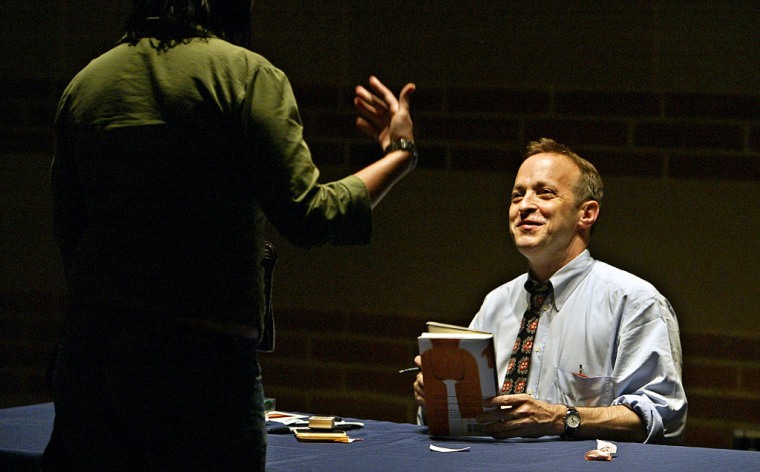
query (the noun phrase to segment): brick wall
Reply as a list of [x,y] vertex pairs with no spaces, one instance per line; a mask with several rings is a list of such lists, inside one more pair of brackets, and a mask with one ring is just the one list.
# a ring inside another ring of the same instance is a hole
[[[388,314],[309,311],[282,307],[277,309],[277,335],[275,352],[261,355],[266,395],[276,398],[278,409],[305,411],[362,418],[414,423],[415,407],[411,391],[412,376],[398,374],[398,368],[409,366],[416,351],[416,337],[424,328],[424,321]],[[760,430],[760,336],[682,332],[684,356],[684,383],[689,401],[689,413],[686,432],[686,444],[691,446],[733,448],[735,431],[740,430],[756,436]],[[0,319],[0,408],[51,401],[45,386],[45,372],[61,321],[59,308],[38,301],[44,297],[36,296],[11,306],[3,303]]]
[[689,416],[687,431],[689,443],[715,447],[732,447],[734,430],[745,431],[756,437],[760,431],[760,335],[729,335],[721,333],[683,333],[684,366],[683,377],[689,401]]
[[312,412],[400,422],[414,422],[414,403],[411,391],[413,377],[398,374],[398,369],[411,365],[417,350],[416,337],[424,328],[425,323],[387,314],[328,312],[283,309],[276,312],[277,332],[275,352],[261,355],[266,394],[277,399],[278,408],[286,410],[305,409]]
[[[509,173],[516,168],[519,151],[528,140],[544,135],[563,141],[596,163],[603,175],[657,179],[729,180],[755,182],[760,180],[760,95],[719,95],[663,93],[618,93],[557,90],[527,90],[453,87],[421,90],[414,98],[416,131],[424,157],[419,166],[430,171]],[[422,330],[425,318],[410,318],[408,313],[364,313],[301,309],[278,305],[277,352],[262,356],[267,394],[276,397],[280,408],[397,421],[413,421],[414,407],[411,396],[411,380],[396,373],[399,368],[409,365],[416,350],[415,337]],[[687,433],[688,444],[715,447],[731,447],[733,430],[760,430],[760,336],[745,334],[683,331],[685,360],[684,379],[691,404]],[[45,281],[27,290],[6,283],[0,295],[0,407],[50,400],[44,389],[44,372],[61,319],[60,286]],[[0,80],[3,113],[0,117],[0,166],[4,194],[20,182],[45,180],[44,171],[53,151],[52,117],[62,84],[52,80]],[[309,140],[317,162],[326,169],[360,166],[377,156],[377,150],[354,132],[350,88],[296,85]],[[40,173],[31,179],[19,179],[13,159],[30,154],[45,164],[26,171]],[[44,214],[47,210],[37,188],[14,189],[14,195],[33,194],[23,210]],[[23,246],[34,252],[36,241],[8,241],[4,244]],[[7,214],[19,218],[6,204]]]
[[[419,167],[433,169],[514,172],[520,152],[530,140],[546,136],[566,144],[596,164],[603,176],[627,176],[690,179],[760,180],[760,94],[746,95],[682,93],[619,93],[605,92],[448,87],[441,89],[421,89],[413,97],[416,136],[421,136],[425,155]],[[305,85],[297,90],[308,138],[318,162],[331,165],[342,152],[346,161],[358,166],[377,156],[375,151],[352,128],[352,89]]]

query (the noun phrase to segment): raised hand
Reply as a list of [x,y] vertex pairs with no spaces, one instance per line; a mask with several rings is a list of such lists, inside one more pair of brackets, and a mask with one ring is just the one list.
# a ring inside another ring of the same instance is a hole
[[413,83],[409,83],[404,86],[398,98],[375,76],[369,77],[369,83],[374,93],[361,86],[357,86],[355,92],[354,105],[358,115],[356,122],[357,128],[372,138],[377,139],[383,150],[395,139],[401,138],[413,141],[413,125],[410,114],[409,105],[409,98],[416,88]]

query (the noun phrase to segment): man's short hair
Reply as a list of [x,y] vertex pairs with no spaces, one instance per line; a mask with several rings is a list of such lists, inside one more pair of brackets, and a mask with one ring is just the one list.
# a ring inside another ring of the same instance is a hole
[[575,153],[566,146],[548,138],[542,138],[537,141],[531,142],[527,147],[523,155],[524,160],[539,153],[549,153],[561,155],[566,157],[573,161],[580,170],[581,174],[577,180],[573,189],[577,205],[590,200],[596,201],[600,203],[603,196],[603,185],[601,177],[595,166],[585,159]]

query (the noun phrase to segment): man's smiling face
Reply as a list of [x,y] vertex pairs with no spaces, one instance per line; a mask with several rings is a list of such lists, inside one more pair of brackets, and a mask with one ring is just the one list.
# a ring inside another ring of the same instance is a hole
[[576,256],[577,225],[584,212],[576,201],[574,187],[580,175],[580,169],[568,158],[559,154],[541,153],[532,156],[525,160],[519,169],[512,192],[509,213],[510,232],[518,250],[530,260],[537,258],[541,260],[563,260]]

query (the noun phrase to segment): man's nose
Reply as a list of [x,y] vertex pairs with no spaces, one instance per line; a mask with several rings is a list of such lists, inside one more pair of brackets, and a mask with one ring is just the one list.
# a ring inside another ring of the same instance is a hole
[[529,193],[524,195],[518,204],[518,210],[520,214],[527,214],[532,212],[536,210],[537,208],[536,202],[534,194]]

